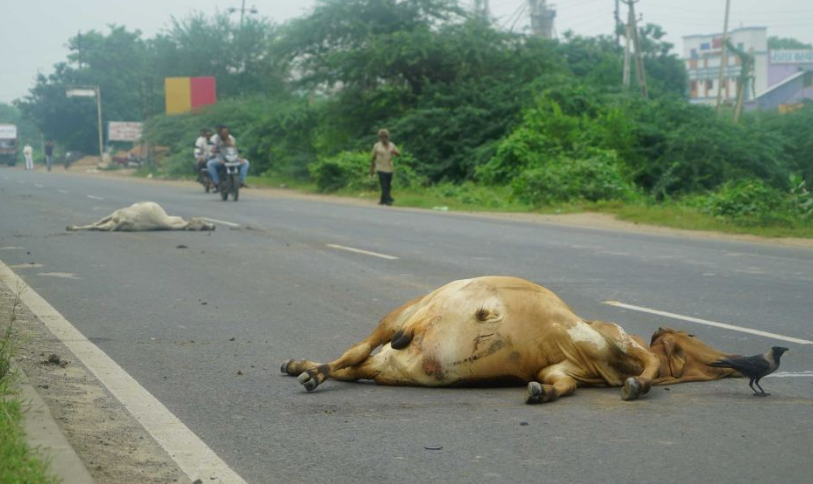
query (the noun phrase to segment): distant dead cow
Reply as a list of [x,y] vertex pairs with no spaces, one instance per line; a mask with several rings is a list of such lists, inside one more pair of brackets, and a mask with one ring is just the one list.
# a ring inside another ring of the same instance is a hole
[[214,224],[207,222],[200,218],[194,217],[187,221],[178,216],[169,216],[161,206],[154,202],[138,202],[128,207],[117,210],[93,224],[81,226],[67,226],[67,231],[84,230],[107,231],[124,231],[128,232],[174,230],[201,231],[210,231],[215,230]]
[[326,364],[305,360],[289,360],[282,364],[282,372],[299,378],[299,382],[310,392],[328,378],[343,380],[371,379],[385,385],[445,386],[510,381],[528,384],[528,403],[546,403],[574,393],[578,386],[600,386],[621,387],[623,400],[633,400],[647,393],[652,385],[711,380],[738,375],[734,370],[710,367],[711,363],[728,355],[705,344],[688,333],[660,328],[653,336],[649,346],[639,337],[626,333],[618,324],[580,319],[564,302],[548,289],[519,278],[491,276],[453,282],[406,304],[385,316],[370,336],[344,353],[338,360]]

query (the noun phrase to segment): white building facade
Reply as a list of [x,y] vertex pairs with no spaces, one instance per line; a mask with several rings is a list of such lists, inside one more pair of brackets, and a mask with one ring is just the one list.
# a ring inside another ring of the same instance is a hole
[[[741,63],[739,57],[729,49],[727,53],[727,65],[724,70],[722,86],[720,82],[720,68],[722,61],[723,34],[712,34],[708,35],[694,35],[684,37],[684,58],[689,80],[689,95],[691,103],[716,104],[718,93],[722,89],[722,101],[733,102],[736,96],[738,78],[741,72]],[[769,88],[769,56],[766,27],[746,27],[729,31],[729,41],[739,49],[749,53],[754,57],[754,91],[758,94]],[[746,90],[745,100],[754,98],[749,86]]]

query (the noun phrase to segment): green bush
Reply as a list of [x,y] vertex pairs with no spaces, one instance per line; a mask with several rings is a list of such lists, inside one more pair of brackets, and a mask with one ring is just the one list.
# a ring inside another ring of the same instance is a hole
[[540,206],[558,202],[616,200],[629,198],[634,192],[633,186],[624,178],[617,156],[613,151],[595,151],[591,157],[574,159],[563,157],[540,166],[527,169],[514,179],[512,186],[517,198],[531,205]]
[[[318,192],[329,193],[345,189],[350,190],[370,191],[378,189],[378,178],[368,176],[369,172],[371,153],[357,151],[353,152],[344,151],[334,156],[321,158],[307,167],[317,186]],[[424,180],[416,174],[413,168],[416,162],[412,156],[406,153],[394,161],[395,169],[393,180],[393,185],[402,188],[414,188],[425,184]]]
[[781,192],[769,186],[761,180],[755,179],[743,179],[724,183],[718,189],[703,196],[699,196],[687,202],[705,213],[734,221],[740,224],[753,225],[787,222],[792,217],[788,205],[786,196]]

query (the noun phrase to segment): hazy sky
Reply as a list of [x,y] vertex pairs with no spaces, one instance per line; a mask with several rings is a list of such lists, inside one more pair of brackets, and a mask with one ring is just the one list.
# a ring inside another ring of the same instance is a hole
[[[122,24],[131,29],[137,28],[149,36],[161,30],[172,16],[181,17],[194,10],[210,13],[240,4],[240,0],[0,0],[0,45],[4,54],[0,59],[0,102],[7,102],[26,94],[38,72],[49,73],[53,64],[65,58],[67,39],[78,32],[92,29],[103,30],[111,23]],[[658,23],[664,27],[679,53],[682,49],[682,35],[720,32],[722,28],[725,0],[641,0],[636,6],[644,21]],[[813,44],[813,2],[809,0],[732,0],[731,26],[767,26],[769,35],[790,36]],[[554,3],[557,10],[556,30],[560,33],[570,29],[580,34],[612,33],[615,0],[560,0]],[[279,22],[301,15],[314,4],[314,0],[247,0],[248,5],[255,5],[261,14]],[[510,27],[527,0],[491,0],[491,10],[499,25]],[[527,14],[523,13],[514,29],[521,30],[527,25]],[[626,10],[622,7],[622,18],[626,18]]]

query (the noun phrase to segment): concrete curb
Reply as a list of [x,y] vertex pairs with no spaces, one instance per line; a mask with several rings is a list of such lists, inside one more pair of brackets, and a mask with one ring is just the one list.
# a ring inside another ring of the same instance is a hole
[[48,406],[34,388],[28,381],[27,377],[20,367],[16,366],[16,370],[20,376],[19,388],[21,392],[22,407],[24,412],[24,428],[29,446],[33,447],[44,457],[50,460],[50,472],[60,478],[63,484],[95,484],[94,480],[52,416]]

